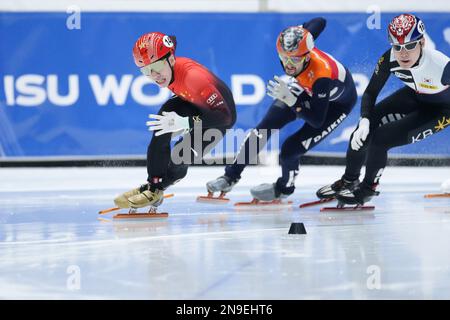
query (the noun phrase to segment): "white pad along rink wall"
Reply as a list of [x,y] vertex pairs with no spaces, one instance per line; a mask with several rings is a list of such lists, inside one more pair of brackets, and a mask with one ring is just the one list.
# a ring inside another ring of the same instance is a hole
[[[140,74],[132,62],[131,49],[136,39],[145,32],[158,31],[176,35],[178,40],[177,55],[190,57],[202,63],[227,83],[232,90],[237,105],[238,117],[235,127],[238,131],[212,155],[219,158],[221,154],[232,155],[238,148],[245,135],[264,115],[272,100],[265,93],[265,83],[275,75],[282,74],[274,44],[279,31],[290,25],[300,24],[316,16],[327,18],[327,27],[315,43],[319,48],[331,54],[349,68],[356,83],[359,99],[363,93],[378,58],[388,48],[386,25],[394,15],[405,12],[417,14],[424,20],[427,30],[427,44],[450,56],[450,1],[335,1],[331,0],[307,1],[221,0],[217,1],[199,0],[194,1],[102,0],[70,1],[1,0],[0,32],[2,43],[0,66],[0,162],[84,159],[144,159],[148,142],[151,137],[145,125],[148,113],[155,113],[170,96],[168,89],[161,89]],[[444,130],[422,142],[392,150],[391,157],[414,159],[440,159],[448,161],[450,157],[449,130]],[[309,154],[325,157],[343,157],[350,135],[358,120],[360,99],[348,118],[333,133],[323,132],[327,138]],[[278,136],[280,143],[274,143],[274,153],[283,140],[298,129],[301,123],[297,121],[282,129]],[[398,80],[390,79],[380,96],[380,99],[402,86]]]

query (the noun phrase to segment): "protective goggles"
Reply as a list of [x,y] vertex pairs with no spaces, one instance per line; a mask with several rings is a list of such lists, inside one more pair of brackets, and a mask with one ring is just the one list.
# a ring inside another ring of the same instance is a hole
[[410,51],[416,48],[417,44],[421,41],[419,39],[418,41],[410,42],[406,44],[400,45],[401,44],[396,44],[392,45],[394,51],[399,52],[404,48],[406,51]]
[[306,58],[306,55],[300,56],[289,56],[279,55],[280,60],[285,64],[298,65],[304,62]]
[[164,68],[165,67],[166,59],[162,59],[140,68],[140,70],[143,74],[147,76],[151,76],[152,71],[156,72],[157,73],[161,73],[161,72]]

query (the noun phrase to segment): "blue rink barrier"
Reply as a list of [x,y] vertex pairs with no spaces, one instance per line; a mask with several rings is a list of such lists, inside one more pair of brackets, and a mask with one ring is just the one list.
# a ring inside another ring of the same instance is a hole
[[[170,95],[169,90],[161,90],[141,75],[133,62],[131,52],[135,40],[145,32],[158,31],[176,35],[178,42],[177,55],[192,58],[205,65],[231,87],[237,103],[238,116],[235,128],[250,130],[263,116],[273,100],[265,94],[265,83],[275,75],[281,75],[282,71],[275,49],[275,41],[279,32],[287,26],[299,24],[319,15],[327,18],[327,26],[316,43],[317,47],[331,54],[349,68],[354,76],[360,97],[381,54],[388,49],[386,25],[396,13],[386,13],[381,16],[381,29],[369,29],[366,24],[369,14],[357,13],[321,14],[233,13],[81,13],[80,29],[68,29],[66,23],[69,15],[64,13],[4,13],[0,14],[0,36],[2,49],[0,53],[0,158],[7,159],[13,157],[30,157],[81,156],[108,157],[145,154],[151,136],[145,125],[148,113],[155,113]],[[450,19],[447,13],[418,13],[425,23],[430,40],[429,44],[450,56]],[[392,150],[393,154],[403,155],[450,156],[449,130],[445,130],[421,142]],[[345,153],[349,134],[359,119],[360,100],[344,123],[313,151],[322,153]],[[402,86],[400,81],[391,77],[379,98],[384,97]],[[302,121],[295,121],[284,128],[280,133],[281,142],[302,125]]]

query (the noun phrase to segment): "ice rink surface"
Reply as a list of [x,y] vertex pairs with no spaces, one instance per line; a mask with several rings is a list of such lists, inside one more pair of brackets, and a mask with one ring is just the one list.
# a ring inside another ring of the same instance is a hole
[[[167,219],[123,221],[112,220],[112,214],[99,219],[98,211],[113,206],[113,196],[145,182],[146,168],[0,168],[0,299],[352,299],[450,299],[450,199],[424,199],[423,194],[439,192],[441,183],[450,177],[450,168],[390,167],[386,169],[379,188],[381,195],[372,202],[377,208],[371,212],[320,213],[318,207],[299,209],[298,204],[315,199],[316,189],[342,176],[343,167],[303,166],[299,175],[292,209],[243,211],[235,210],[233,202],[250,200],[249,187],[264,182],[274,182],[279,173],[279,168],[253,167],[244,172],[242,180],[229,195],[231,203],[223,205],[195,203],[196,196],[205,193],[205,183],[223,173],[222,167],[205,168],[201,167],[190,168],[187,178],[167,191],[176,196],[166,200],[160,209],[169,213]],[[304,222],[307,235],[287,235],[291,222]]]

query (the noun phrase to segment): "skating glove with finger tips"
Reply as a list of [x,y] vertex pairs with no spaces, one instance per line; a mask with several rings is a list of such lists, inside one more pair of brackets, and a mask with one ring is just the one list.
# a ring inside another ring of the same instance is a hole
[[271,97],[279,100],[283,102],[290,107],[294,106],[297,101],[298,96],[297,92],[299,88],[298,86],[294,87],[290,86],[277,76],[274,76],[274,81],[269,80],[267,87],[267,94]]
[[358,124],[358,128],[354,131],[352,140],[351,141],[351,148],[356,151],[358,151],[363,145],[369,133],[370,129],[370,123],[369,119],[365,118],[362,118]]
[[183,134],[188,132],[190,128],[189,123],[189,117],[184,117],[180,116],[175,112],[162,112],[162,115],[149,114],[149,118],[157,120],[147,121],[146,124],[149,128],[150,131],[156,131],[154,136],[159,136],[163,134],[170,133]]

